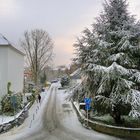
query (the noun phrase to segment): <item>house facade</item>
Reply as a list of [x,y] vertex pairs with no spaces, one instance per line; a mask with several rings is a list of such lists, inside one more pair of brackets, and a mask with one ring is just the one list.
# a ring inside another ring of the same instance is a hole
[[24,53],[19,50],[12,45],[10,43],[6,38],[1,35],[0,36],[0,98],[5,94],[7,93],[7,83],[10,82],[11,84],[11,91],[13,91],[15,93],[22,92],[23,90],[24,72]]

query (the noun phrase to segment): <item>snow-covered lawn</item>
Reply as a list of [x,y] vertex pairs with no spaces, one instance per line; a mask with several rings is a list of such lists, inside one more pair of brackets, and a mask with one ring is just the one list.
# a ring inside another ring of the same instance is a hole
[[14,116],[10,116],[0,115],[0,125],[7,123],[14,120],[16,118],[18,118],[23,111],[22,109],[21,111]]

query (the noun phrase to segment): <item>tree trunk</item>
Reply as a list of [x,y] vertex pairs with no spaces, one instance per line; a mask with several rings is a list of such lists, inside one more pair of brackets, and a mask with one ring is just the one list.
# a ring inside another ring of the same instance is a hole
[[122,120],[121,122],[121,114],[120,116],[119,112],[115,112],[114,115],[114,119],[116,124],[121,124]]
[[116,124],[121,124],[122,123],[121,116],[120,112],[115,108],[114,109],[111,114],[111,115],[113,118]]

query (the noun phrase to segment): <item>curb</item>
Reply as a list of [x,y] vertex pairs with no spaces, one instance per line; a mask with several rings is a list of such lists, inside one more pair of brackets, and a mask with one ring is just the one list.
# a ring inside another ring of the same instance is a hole
[[[91,127],[92,129],[97,131],[100,132],[111,135],[120,137],[125,138],[131,138],[136,140],[140,139],[140,128],[133,128],[119,127],[110,125],[106,125],[101,123],[95,122],[97,121],[88,120],[88,124],[90,128]],[[72,103],[72,104],[74,108],[76,111],[79,121],[82,123],[86,121],[87,121],[87,120],[77,108],[73,102]]]

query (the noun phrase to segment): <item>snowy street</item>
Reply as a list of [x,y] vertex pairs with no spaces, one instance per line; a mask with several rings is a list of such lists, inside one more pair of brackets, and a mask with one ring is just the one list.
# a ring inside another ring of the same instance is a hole
[[[121,140],[121,139],[106,135],[92,130],[88,130],[84,128],[78,120],[75,111],[72,106],[70,102],[65,100],[65,97],[68,95],[62,90],[58,90],[57,85],[58,84],[53,84],[50,88],[48,92],[44,95],[44,100],[43,98],[40,106],[39,103],[35,103],[30,110],[29,115],[29,116],[22,125],[16,128],[15,128],[8,132],[0,135],[0,140],[29,140]],[[40,109],[36,112],[35,111],[38,105]],[[33,115],[33,112],[36,114]],[[34,118],[31,117],[35,116],[34,117]]]

